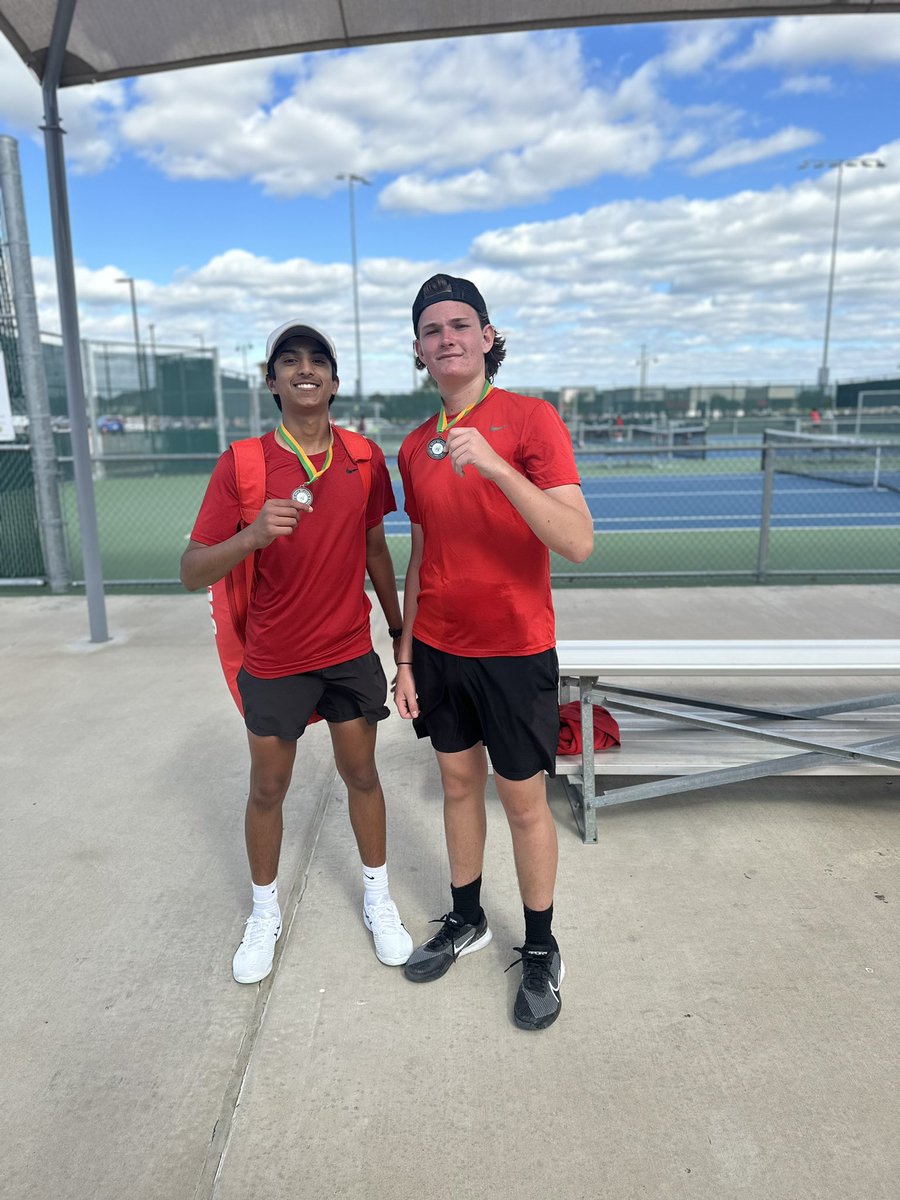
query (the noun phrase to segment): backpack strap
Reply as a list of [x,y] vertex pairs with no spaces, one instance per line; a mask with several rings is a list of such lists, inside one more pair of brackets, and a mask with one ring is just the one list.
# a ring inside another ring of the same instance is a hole
[[248,525],[255,520],[264,504],[266,495],[266,471],[265,458],[261,439],[256,436],[234,442],[231,447],[234,462],[236,483],[240,510],[241,527]]
[[[226,681],[239,711],[244,712],[237,683],[237,675],[242,665],[248,607],[255,583],[256,553],[250,553],[225,576],[209,587],[208,593],[217,649]],[[255,521],[265,501],[266,473],[264,452],[259,438],[247,438],[231,444],[239,506],[238,530]]]

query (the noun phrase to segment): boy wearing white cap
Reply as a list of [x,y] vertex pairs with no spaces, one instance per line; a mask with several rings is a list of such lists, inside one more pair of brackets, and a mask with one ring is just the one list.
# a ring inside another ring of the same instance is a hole
[[371,642],[365,574],[370,578],[397,648],[402,623],[392,560],[384,535],[383,517],[396,507],[383,453],[372,443],[368,489],[338,429],[330,424],[329,407],[339,387],[335,346],[326,334],[306,322],[288,321],[272,332],[266,344],[267,384],[283,417],[277,429],[261,437],[266,469],[266,500],[256,520],[241,528],[235,457],[228,449],[216,464],[181,564],[181,580],[190,591],[214,584],[251,554],[255,555],[255,581],[248,609],[243,665],[237,677],[252,760],[244,830],[253,887],[253,908],[233,962],[233,977],[240,983],[257,983],[269,974],[282,926],[276,880],[281,843],[283,802],[289,786],[299,738],[315,713],[328,723],[337,769],[347,788],[349,814],[363,866],[363,919],[373,936],[376,955],[386,965],[403,965],[413,946],[388,891],[385,806],[374,758],[377,722],[387,717],[385,676]]

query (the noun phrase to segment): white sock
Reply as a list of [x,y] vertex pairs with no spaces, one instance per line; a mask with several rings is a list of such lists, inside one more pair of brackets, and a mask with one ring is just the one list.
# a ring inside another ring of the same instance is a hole
[[252,883],[253,899],[253,905],[252,916],[272,916],[281,917],[278,899],[277,880],[269,884],[259,885]]
[[369,867],[363,864],[364,903],[367,908],[371,908],[382,897],[389,897],[389,890],[387,869],[386,864],[379,867]]

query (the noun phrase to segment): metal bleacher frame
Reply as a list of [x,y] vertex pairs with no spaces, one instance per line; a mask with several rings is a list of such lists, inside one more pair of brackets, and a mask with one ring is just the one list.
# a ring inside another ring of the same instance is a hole
[[[778,676],[843,678],[900,675],[900,639],[730,640],[558,641],[561,704],[576,698],[581,704],[582,754],[557,757],[557,767],[585,844],[597,842],[597,809],[778,774],[822,771],[831,774],[900,770],[900,691],[800,708],[746,707],[727,700],[700,699],[606,681],[651,677],[664,678],[742,679]],[[597,787],[592,708],[597,704],[638,719],[633,729],[624,724],[621,748],[603,753],[603,770],[610,775],[665,776],[642,783],[606,790]],[[768,743],[769,755],[755,753],[746,740]],[[773,747],[791,746],[793,754],[772,756]],[[707,731],[701,739],[687,740],[698,731]]]

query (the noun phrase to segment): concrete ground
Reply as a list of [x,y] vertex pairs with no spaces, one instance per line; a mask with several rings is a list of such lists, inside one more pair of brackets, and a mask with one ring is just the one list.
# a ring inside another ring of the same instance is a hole
[[[4,960],[0,992],[4,1044],[0,1088],[0,1181],[15,1200],[453,1199],[546,1196],[622,1200],[796,1200],[808,1197],[895,1200],[900,1172],[897,1077],[900,1072],[899,777],[777,778],[601,811],[599,845],[583,846],[557,783],[549,791],[561,842],[555,928],[568,966],[561,1019],[540,1035],[517,1031],[509,1013],[520,970],[503,973],[521,939],[521,915],[505,822],[492,793],[484,897],[495,940],[433,985],[413,985],[375,960],[360,914],[360,870],[323,726],[304,736],[289,801],[280,888],[286,922],[273,975],[259,987],[234,985],[229,967],[249,906],[242,830],[247,768],[243,728],[218,671],[203,597],[109,597],[110,644],[88,646],[86,601],[79,598],[0,599]],[[559,637],[898,636],[898,589],[863,587],[558,592]],[[379,764],[389,804],[392,891],[417,942],[450,904],[437,774],[431,753],[394,714],[379,730]],[[747,700],[799,700],[850,690],[775,680],[741,685]],[[388,649],[379,620],[376,648]]]

